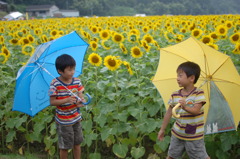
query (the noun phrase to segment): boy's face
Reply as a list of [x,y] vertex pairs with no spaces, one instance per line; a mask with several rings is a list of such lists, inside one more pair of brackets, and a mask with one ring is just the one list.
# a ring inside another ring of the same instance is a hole
[[64,78],[67,79],[72,79],[73,76],[75,72],[75,67],[76,66],[72,67],[69,66],[65,68],[63,72],[59,70],[60,75]]
[[192,84],[193,84],[194,80],[195,77],[193,75],[189,77],[187,77],[186,73],[182,70],[178,70],[177,73],[177,82],[180,88],[181,87],[186,87]]

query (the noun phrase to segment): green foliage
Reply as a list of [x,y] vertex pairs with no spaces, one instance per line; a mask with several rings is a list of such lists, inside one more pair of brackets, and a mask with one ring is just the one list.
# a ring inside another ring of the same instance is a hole
[[21,1],[4,0],[9,3],[9,7],[11,11],[16,11],[16,10],[24,12],[26,7],[24,6],[33,5],[40,5],[53,4],[57,5],[61,9],[72,9],[79,10],[81,16],[86,16],[84,15],[90,16],[94,15],[103,16],[109,16],[113,15],[118,16],[124,16],[133,15],[137,13],[144,13],[148,15],[162,15],[166,14],[179,15],[187,15],[191,14],[194,15],[219,14],[239,14],[239,9],[240,5],[238,0],[227,0],[229,1],[221,0],[210,0],[212,1],[203,0],[199,1],[195,0],[177,0],[179,1],[173,0],[151,0],[147,1],[139,0],[127,0],[129,1],[123,0],[120,1],[116,0],[79,0],[81,1],[73,0],[27,0]]

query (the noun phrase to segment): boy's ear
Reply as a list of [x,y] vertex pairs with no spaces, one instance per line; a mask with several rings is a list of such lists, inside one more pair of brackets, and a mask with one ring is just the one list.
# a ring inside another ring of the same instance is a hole
[[189,77],[192,82],[194,82],[195,78],[195,77],[196,76],[192,75]]
[[57,71],[59,75],[60,74],[61,76],[62,71],[58,69]]

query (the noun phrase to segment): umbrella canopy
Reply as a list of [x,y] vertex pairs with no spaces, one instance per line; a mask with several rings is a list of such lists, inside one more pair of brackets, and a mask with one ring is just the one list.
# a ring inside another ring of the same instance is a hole
[[83,41],[79,35],[75,31],[71,33],[49,42],[41,44],[42,45],[38,46],[35,52],[29,60],[26,65],[21,68],[18,72],[16,80],[16,85],[15,90],[13,110],[19,111],[33,116],[40,111],[51,104],[49,99],[48,92],[50,84],[53,78],[58,77],[59,75],[55,67],[55,61],[57,57],[63,54],[69,54],[75,59],[76,63],[76,70],[74,76],[75,77],[79,76],[82,72],[82,67],[84,58],[88,45],[85,41]]
[[152,82],[156,87],[160,93],[163,99],[165,106],[168,107],[168,101],[173,91],[175,91],[179,89],[176,79],[177,75],[176,70],[179,65],[180,64],[187,61],[191,61],[196,63],[200,66],[201,70],[201,74],[199,79],[195,86],[200,88],[204,90],[207,102],[204,106],[205,114],[205,134],[208,134],[232,130],[236,130],[239,123],[240,118],[239,114],[240,110],[240,97],[238,92],[240,92],[240,78],[239,74],[229,56],[223,54],[203,43],[192,37],[178,44],[168,47],[160,49],[160,56],[159,65],[154,78]]

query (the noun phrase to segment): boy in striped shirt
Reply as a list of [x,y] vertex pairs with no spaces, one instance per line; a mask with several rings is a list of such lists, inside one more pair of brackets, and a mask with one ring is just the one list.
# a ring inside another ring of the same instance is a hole
[[[84,89],[79,78],[73,78],[75,71],[76,62],[70,55],[64,54],[56,58],[55,66],[60,76],[52,80],[49,91],[50,103],[52,106],[56,106],[56,110],[55,119],[57,127],[58,138],[58,142],[60,151],[60,159],[68,159],[68,150],[73,148],[74,158],[80,159],[81,155],[81,149],[80,145],[83,140],[82,128],[80,122],[82,118],[80,113],[79,108],[83,106],[81,101],[85,101],[83,97],[82,93]],[[81,100],[77,100],[76,96],[79,96]],[[74,96],[73,93],[76,95]]]
[[168,152],[168,156],[167,159],[174,159],[181,158],[184,151],[186,151],[190,159],[209,159],[205,146],[204,141],[204,111],[203,106],[206,102],[203,90],[196,88],[194,85],[198,80],[201,71],[199,66],[195,63],[191,62],[185,62],[180,64],[177,70],[177,82],[179,87],[183,87],[180,90],[173,92],[169,101],[169,107],[166,113],[160,130],[158,134],[158,138],[161,142],[164,138],[164,133],[167,126],[172,116],[172,110],[175,105],[179,103],[181,104],[180,110],[179,108],[178,114],[180,114],[180,118],[176,119],[171,132],[172,132],[171,140]]

